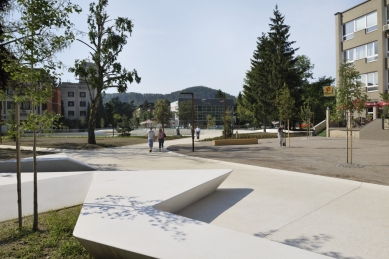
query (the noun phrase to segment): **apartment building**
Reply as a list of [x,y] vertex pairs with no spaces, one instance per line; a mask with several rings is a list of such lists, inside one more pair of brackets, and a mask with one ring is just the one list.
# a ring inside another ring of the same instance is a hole
[[389,34],[389,0],[367,0],[347,10],[335,14],[336,32],[336,71],[337,82],[339,82],[339,70],[341,62],[353,62],[355,69],[359,71],[360,75],[360,81],[371,101],[372,102],[366,104],[366,114],[371,114],[375,117],[379,117],[382,113],[382,106],[387,104],[382,101],[380,94],[388,90],[389,66],[389,44],[388,40]]
[[[84,83],[80,83],[62,82],[59,87],[60,87],[62,94],[62,100],[64,115],[63,113],[64,118],[77,120],[86,119],[87,113],[87,107],[90,102],[90,94],[87,85]],[[91,94],[95,94],[93,90]]]
[[[45,111],[50,112],[54,112],[57,114],[61,114],[61,90],[57,87],[52,87],[53,95],[46,104],[38,104],[36,109],[36,113],[40,114]],[[2,106],[1,113],[1,120],[7,120],[8,112],[15,109],[15,104],[13,99],[11,98],[13,94],[13,90],[7,90],[7,93],[10,97],[3,101],[1,101]],[[20,121],[26,120],[26,119],[33,110],[31,101],[20,102]]]

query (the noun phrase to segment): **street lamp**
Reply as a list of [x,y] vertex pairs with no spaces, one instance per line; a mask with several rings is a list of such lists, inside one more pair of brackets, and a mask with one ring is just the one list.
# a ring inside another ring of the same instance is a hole
[[182,92],[179,94],[187,94],[191,95],[192,105],[192,125],[191,129],[192,139],[192,152],[194,152],[194,93],[192,92]]
[[223,114],[224,118],[224,137],[226,140],[226,100],[224,100],[220,101],[224,103],[224,116]]

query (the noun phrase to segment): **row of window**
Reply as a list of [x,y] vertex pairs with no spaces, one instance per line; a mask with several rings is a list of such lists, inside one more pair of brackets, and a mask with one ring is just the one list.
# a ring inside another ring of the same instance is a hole
[[[86,117],[86,111],[80,111],[80,117]],[[74,111],[68,111],[68,115],[69,117],[73,117],[74,115]]]
[[362,74],[361,73],[360,78],[359,81],[361,82],[361,86],[364,87],[366,87],[366,90],[367,92],[378,91],[378,72],[370,72],[372,73]]
[[[82,98],[86,97],[86,92],[79,92],[79,96]],[[74,97],[74,92],[68,92],[68,97]]]
[[351,39],[355,38],[354,37],[354,32],[360,31],[361,30],[366,29],[366,33],[368,33],[377,30],[377,11],[375,11],[351,21],[344,24],[343,27],[343,41]]
[[[86,107],[86,101],[80,101],[80,105],[78,106],[82,107]],[[73,101],[68,101],[68,106],[70,107],[74,107],[74,103],[76,102]]]
[[352,62],[355,60],[357,60],[365,58],[367,62],[371,62],[377,60],[378,60],[378,41],[374,41],[376,42],[369,43],[365,45],[359,46],[355,48],[350,49],[343,52],[344,58],[347,62]]

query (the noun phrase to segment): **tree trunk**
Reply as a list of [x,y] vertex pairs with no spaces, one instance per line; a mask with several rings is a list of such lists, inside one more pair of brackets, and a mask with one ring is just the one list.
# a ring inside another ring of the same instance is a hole
[[18,208],[18,215],[19,227],[21,230],[22,226],[22,207],[21,186],[21,173],[20,152],[20,133],[19,129],[20,123],[20,104],[16,102],[15,106],[16,106],[15,112],[16,130],[16,136],[17,134],[16,141],[16,157],[17,165],[16,163],[17,169],[17,192],[18,200],[17,198]]
[[90,115],[88,123],[88,144],[96,144],[95,133],[95,122],[97,103],[98,99],[97,96],[93,102],[92,101]]
[[266,116],[263,116],[263,122],[264,128],[263,132],[266,133]]

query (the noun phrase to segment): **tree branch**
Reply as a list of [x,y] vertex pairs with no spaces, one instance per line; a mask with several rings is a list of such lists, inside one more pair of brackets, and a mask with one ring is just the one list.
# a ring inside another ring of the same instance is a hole
[[97,52],[95,49],[83,41],[79,39],[75,39],[83,43],[90,48],[96,52]]

